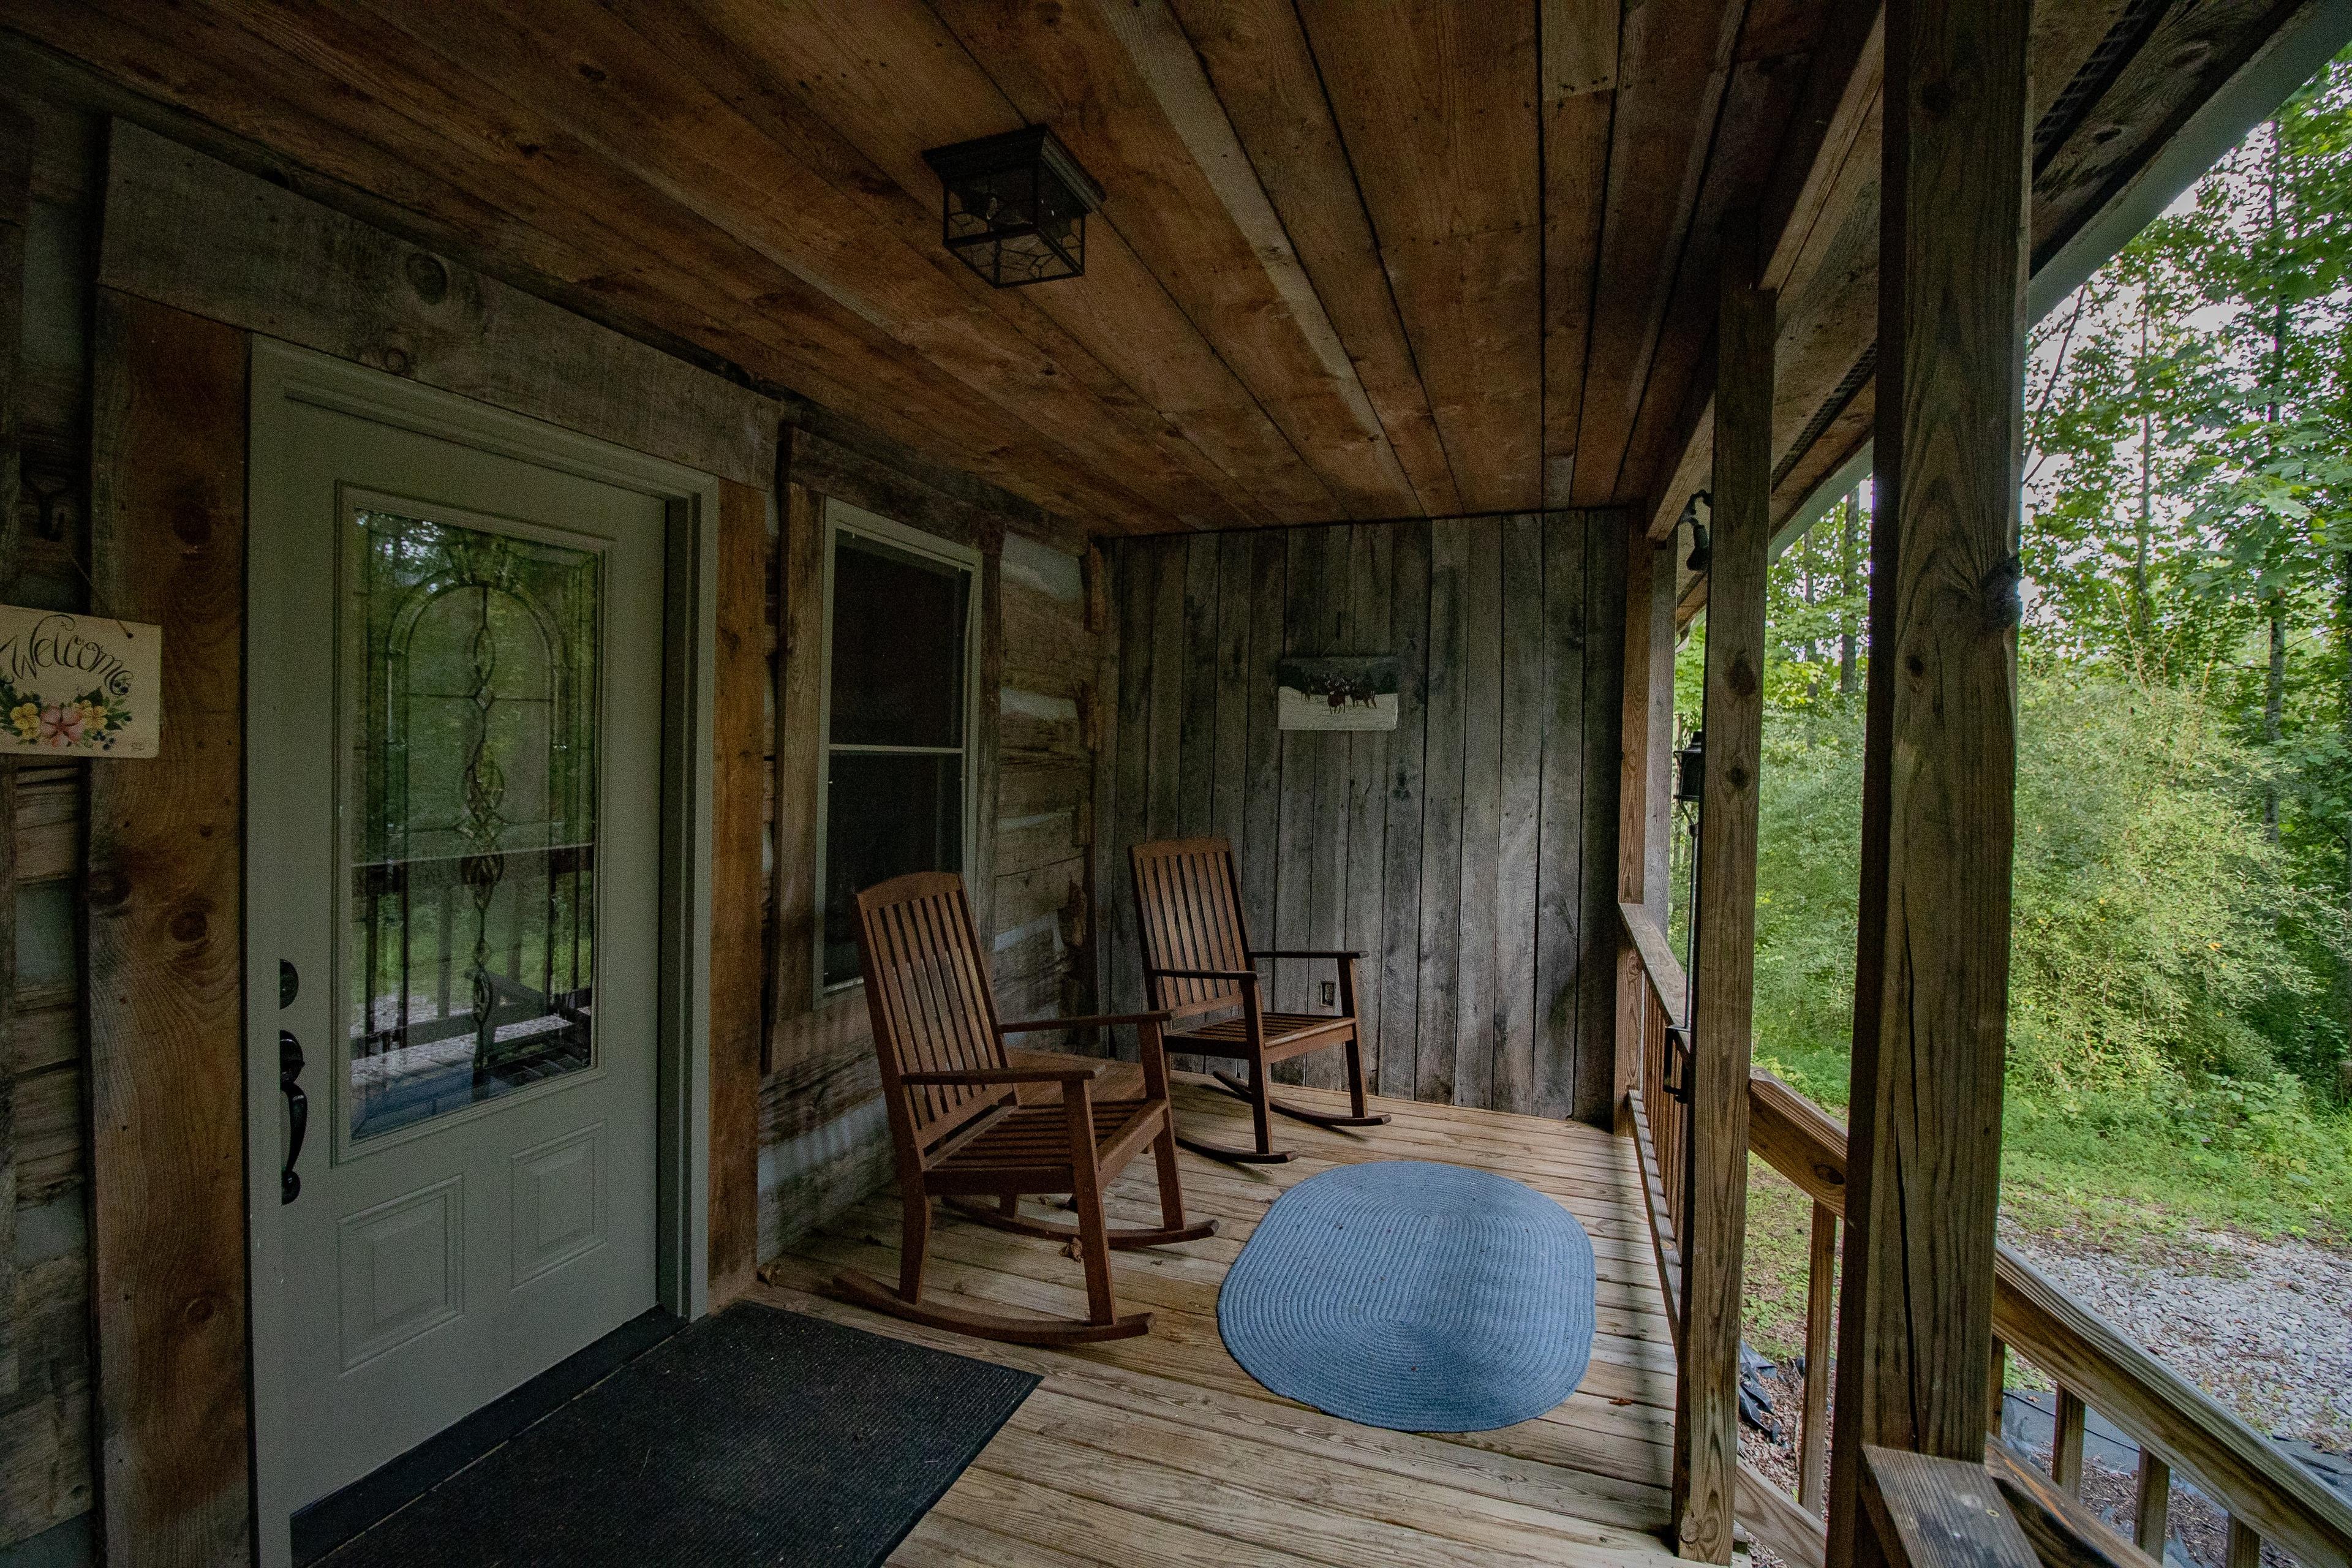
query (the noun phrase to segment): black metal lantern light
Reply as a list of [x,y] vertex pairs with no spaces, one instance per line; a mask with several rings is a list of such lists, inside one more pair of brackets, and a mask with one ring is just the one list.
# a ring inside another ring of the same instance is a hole
[[943,243],[992,285],[1005,289],[1084,274],[1085,267],[1085,222],[1104,198],[1101,190],[1048,129],[1036,126],[925,152],[924,159],[943,182]]

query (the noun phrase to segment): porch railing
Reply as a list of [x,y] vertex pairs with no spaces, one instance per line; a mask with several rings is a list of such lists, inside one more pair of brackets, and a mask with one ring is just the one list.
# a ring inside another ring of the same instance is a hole
[[[2005,1357],[2014,1353],[2047,1376],[2059,1389],[2050,1474],[2041,1476],[1999,1442],[1989,1445],[1989,1465],[2022,1518],[2045,1519],[2095,1539],[2108,1532],[2079,1502],[2087,1413],[2095,1407],[2141,1449],[2130,1537],[2140,1552],[2162,1560],[2172,1478],[2176,1470],[2227,1511],[2227,1568],[2257,1568],[2264,1541],[2305,1568],[2352,1566],[2352,1508],[2293,1458],[2042,1275],[2006,1244],[1997,1253],[1994,1316],[1996,1354],[1988,1399],[1988,1431],[2000,1432]],[[1749,1467],[1742,1466],[1739,1514],[1751,1531],[1792,1564],[1820,1564],[1824,1533],[1818,1517],[1826,1473],[1826,1405],[1833,1346],[1832,1287],[1844,1196],[1847,1134],[1842,1123],[1783,1081],[1759,1069],[1750,1079],[1750,1151],[1811,1196],[1813,1204],[1802,1409],[1799,1420],[1799,1506],[1792,1519],[1786,1494]]]
[[1631,1118],[1640,1159],[1657,1264],[1678,1352],[1686,1305],[1677,1239],[1685,1227],[1688,1170],[1687,1034],[1680,1022],[1685,1018],[1685,977],[1663,928],[1640,906],[1620,905],[1630,948],[1644,983],[1634,990],[1620,1025],[1631,1032],[1639,1069],[1628,1093]]
[[[2047,1279],[2005,1244],[1996,1257],[1994,1374],[1988,1391],[1989,1465],[2040,1547],[2061,1536],[2116,1561],[2139,1552],[2161,1562],[2175,1472],[2216,1501],[2229,1517],[2226,1568],[2260,1568],[2264,1542],[2305,1568],[2352,1568],[2352,1507],[2264,1436]],[[1819,1568],[1824,1560],[1830,1389],[1834,1348],[1835,1282],[1846,1177],[1846,1128],[1833,1116],[1769,1072],[1754,1071],[1749,1083],[1749,1150],[1812,1200],[1803,1387],[1797,1426],[1799,1482],[1794,1498],[1745,1460],[1737,1473],[1737,1515],[1748,1532],[1793,1568]],[[1661,925],[1641,906],[1621,905],[1629,963],[1644,979],[1620,1016],[1633,1071],[1626,1097],[1647,1198],[1655,1257],[1680,1353],[1685,1298],[1677,1238],[1687,1228],[1684,1203],[1690,1158],[1687,1040],[1681,1027],[1687,982]],[[2141,1449],[2129,1545],[2080,1503],[2086,1416],[2094,1407]],[[2013,1353],[2037,1368],[2060,1390],[2051,1464],[2045,1477],[1998,1441],[2006,1357]]]

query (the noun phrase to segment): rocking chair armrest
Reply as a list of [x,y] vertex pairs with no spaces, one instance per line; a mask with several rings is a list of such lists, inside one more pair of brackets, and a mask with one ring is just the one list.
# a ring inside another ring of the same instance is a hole
[[1250,950],[1251,958],[1296,959],[1362,960],[1368,956],[1364,952],[1345,950]]
[[1065,1086],[1086,1083],[1096,1078],[1100,1068],[1090,1067],[980,1068],[903,1073],[898,1079],[903,1087],[950,1086],[978,1087],[1055,1083]]
[[1226,970],[1215,969],[1150,968],[1145,972],[1148,978],[1187,979],[1242,983],[1255,984],[1261,983],[1262,978],[1255,969]]
[[1166,1023],[1172,1016],[1169,1011],[1156,1011],[1125,1015],[1087,1016],[998,1024],[996,1027],[1000,1036],[1080,1027],[1102,1027],[1138,1026],[1148,1023]]

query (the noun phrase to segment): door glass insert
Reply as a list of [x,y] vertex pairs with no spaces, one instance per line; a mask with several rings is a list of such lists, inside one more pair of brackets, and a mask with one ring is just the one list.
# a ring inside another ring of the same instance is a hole
[[592,1066],[600,578],[596,553],[551,542],[377,510],[359,510],[347,548],[347,681],[340,721],[348,761],[346,850],[351,874],[345,953],[352,1136],[364,1139],[510,1093]]

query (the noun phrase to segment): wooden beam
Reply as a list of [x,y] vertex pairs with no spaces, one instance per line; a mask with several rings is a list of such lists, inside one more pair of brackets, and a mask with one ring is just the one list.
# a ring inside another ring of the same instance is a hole
[[[1196,299],[1193,318],[1231,363],[1262,367],[1250,380],[1325,477],[1351,515],[1390,516],[1400,503],[1409,510],[1431,510],[1404,469],[1348,350],[1169,0],[1108,0],[1094,9],[1145,90],[1098,112],[1101,122],[1131,121],[1121,149],[1151,155],[1154,199],[1138,205],[1152,220],[1138,237],[1150,250],[1172,242],[1182,250],[1162,256],[1163,270],[1182,259],[1195,270],[1174,289]],[[1095,99],[1126,78],[1115,52],[1082,23],[1081,6],[1055,13],[1051,33]],[[1148,105],[1155,104],[1175,141],[1162,136]],[[1171,187],[1191,198],[1181,205],[1166,198]],[[1235,328],[1253,318],[1266,323],[1252,332]]]
[[155,760],[91,762],[88,881],[92,1290],[98,1351],[97,1428],[106,1557],[113,1562],[242,1563],[251,1553],[248,1449],[242,900],[247,340],[239,331],[110,290],[100,291],[95,363],[91,518],[97,600],[122,618],[164,625],[163,753]]
[[1693,985],[1692,1167],[1684,1243],[1688,1303],[1677,1400],[1677,1545],[1685,1557],[1725,1564],[1733,1549],[1738,1369],[1746,1207],[1765,611],[1770,529],[1769,512],[1774,298],[1757,281],[1761,257],[1752,212],[1727,221],[1720,239],[1714,530],[1705,707],[1707,762],[1700,815]]
[[1574,505],[1600,504],[1614,499],[1685,247],[1696,211],[1708,154],[1730,77],[1746,5],[1730,0],[1698,0],[1683,6],[1636,5],[1625,11],[1618,63],[1597,280],[1569,500]]
[[1544,345],[1538,331],[1543,279],[1537,12],[1534,6],[1402,0],[1303,0],[1297,8],[1348,150],[1464,505],[1472,511],[1519,511],[1542,505]]
[[1297,12],[1286,0],[1173,0],[1174,13],[1198,56],[1225,114],[1355,368],[1427,516],[1445,516],[1463,510],[1456,484],[1349,163]]
[[[0,100],[0,593],[14,597],[23,442],[21,357],[26,234],[30,215],[36,126],[13,105]],[[0,888],[7,893],[0,901],[0,1394],[14,1394],[18,1386],[16,1230],[17,1173],[15,1126],[16,1083],[18,1070],[14,1038],[16,1010],[16,758],[0,759]]]
[[776,403],[656,350],[130,123],[117,121],[110,134],[100,280],[106,286],[297,343],[751,486],[766,486],[773,474]]
[[722,480],[718,535],[719,571],[714,687],[709,1051],[710,1082],[709,1209],[709,1298],[714,1310],[753,1284],[758,1260],[758,1187],[759,1092],[765,1037],[762,845],[767,784],[763,734],[770,677],[768,646],[769,541],[764,491]]
[[1981,1460],[1992,1318],[2014,826],[2015,644],[2028,144],[2027,48],[2031,0],[1892,0],[1887,10],[1879,321],[1878,507],[1875,515],[1847,1220],[1832,1463],[1830,1563],[1839,1568],[1878,1560],[1860,1524],[1864,1449],[1893,1447],[1952,1459]]
[[[789,447],[780,474],[780,532],[774,566],[778,631],[773,796],[772,879],[771,887],[769,1013],[763,1055],[764,1073],[774,1074],[787,1067],[783,1050],[788,1026],[817,1005],[815,948],[822,872],[816,862],[816,810],[824,747],[819,731],[824,632],[823,611],[824,534],[820,499],[793,477]],[[786,432],[785,439],[797,445],[798,432]]]
[[1623,9],[1617,0],[1541,0],[1538,8],[1544,231],[1543,320],[1543,501],[1546,506],[1570,505],[1580,426],[1608,183]]

